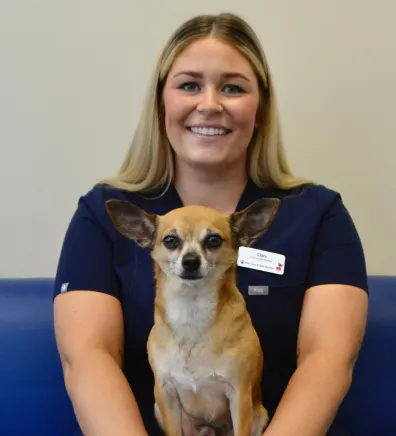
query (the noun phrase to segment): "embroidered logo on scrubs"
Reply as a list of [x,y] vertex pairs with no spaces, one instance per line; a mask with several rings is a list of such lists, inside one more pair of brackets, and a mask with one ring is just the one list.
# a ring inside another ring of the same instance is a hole
[[69,283],[63,283],[61,287],[61,293],[65,293],[68,289]]
[[238,256],[237,265],[243,267],[267,272],[279,275],[283,275],[285,266],[285,256],[280,254],[262,250],[246,247],[240,246],[238,252]]
[[248,294],[251,295],[267,295],[269,294],[269,290],[268,286],[248,286]]

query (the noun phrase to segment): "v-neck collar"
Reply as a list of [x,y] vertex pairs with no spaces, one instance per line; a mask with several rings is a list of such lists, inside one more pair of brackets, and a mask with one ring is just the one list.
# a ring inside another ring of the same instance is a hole
[[[276,195],[273,189],[265,189],[258,187],[250,177],[248,179],[242,192],[236,207],[235,211],[239,211],[249,206],[252,202],[261,197],[266,197],[272,195]],[[171,183],[167,191],[163,197],[164,201],[170,205],[171,205],[175,208],[183,207],[183,202],[174,184],[175,183]]]

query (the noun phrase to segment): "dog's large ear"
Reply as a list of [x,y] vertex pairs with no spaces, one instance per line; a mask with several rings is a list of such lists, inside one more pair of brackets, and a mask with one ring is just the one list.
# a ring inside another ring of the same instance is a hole
[[276,198],[263,198],[256,201],[242,211],[236,212],[230,215],[230,223],[232,232],[236,240],[237,246],[249,246],[254,240],[265,232],[271,224],[280,206],[280,200]]
[[154,246],[157,226],[157,216],[146,212],[140,208],[126,201],[114,199],[106,201],[105,204],[107,211],[115,227],[121,234],[130,239],[135,241],[141,246],[145,248],[151,248]]

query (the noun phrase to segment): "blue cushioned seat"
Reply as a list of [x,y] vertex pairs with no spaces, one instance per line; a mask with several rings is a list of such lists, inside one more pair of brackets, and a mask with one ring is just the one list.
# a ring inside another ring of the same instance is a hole
[[62,371],[54,335],[53,324],[52,291],[53,279],[0,279],[0,436],[72,436],[81,434],[74,416],[73,410],[65,389]]

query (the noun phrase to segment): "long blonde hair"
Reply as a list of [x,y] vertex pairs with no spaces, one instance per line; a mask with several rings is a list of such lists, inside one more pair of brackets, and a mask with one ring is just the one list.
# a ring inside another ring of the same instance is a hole
[[205,37],[215,37],[233,45],[237,49],[248,59],[257,77],[260,91],[259,116],[259,124],[254,133],[248,148],[248,170],[250,178],[259,186],[273,186],[283,189],[292,188],[312,181],[294,176],[287,161],[282,140],[274,88],[268,64],[264,52],[256,35],[252,29],[242,18],[230,13],[223,13],[218,15],[201,15],[190,19],[180,26],[171,37],[161,53],[149,85],[139,121],[130,147],[120,169],[116,175],[100,182],[125,190],[142,192],[162,186],[169,186],[173,179],[174,173],[173,153],[165,133],[162,100],[162,92],[169,71],[176,57],[192,42]]

